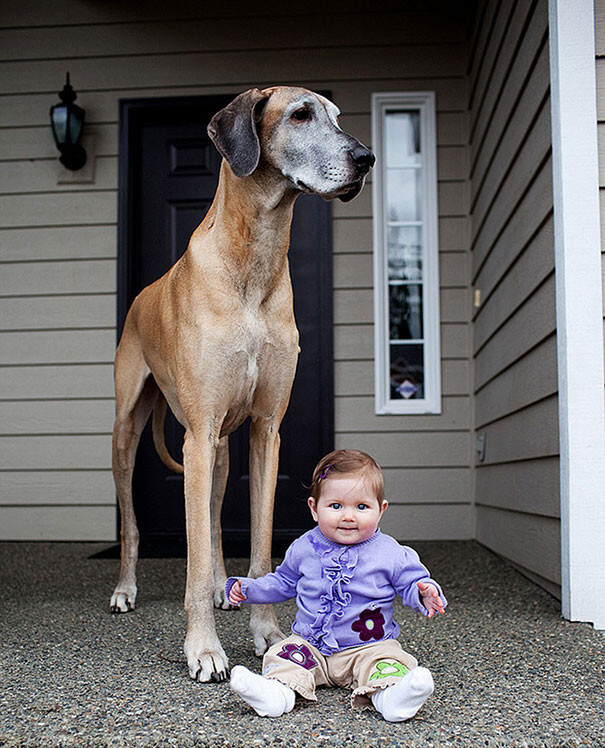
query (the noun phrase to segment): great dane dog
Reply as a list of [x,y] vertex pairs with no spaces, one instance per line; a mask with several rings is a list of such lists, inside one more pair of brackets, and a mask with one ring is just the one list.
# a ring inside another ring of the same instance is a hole
[[[261,576],[270,570],[273,506],[278,467],[279,429],[290,398],[299,350],[287,253],[294,200],[302,192],[349,201],[359,193],[375,160],[371,151],[338,126],[339,110],[330,100],[303,88],[280,87],[246,90],[212,118],[207,132],[223,158],[216,196],[205,218],[193,234],[186,252],[166,274],[140,292],[129,310],[115,360],[116,417],[113,435],[113,470],[122,519],[120,576],[109,606],[114,613],[133,611],[137,592],[135,570],[138,554],[138,533],[133,506],[131,480],[139,437],[152,410],[155,447],[167,466],[184,473],[187,534],[187,576],[185,601],[188,623],[184,649],[191,677],[201,682],[226,680],[229,662],[215,631],[213,607],[229,608],[224,593],[225,576],[220,529],[220,514],[228,470],[228,436],[250,416],[251,576]],[[252,606],[250,626],[257,655],[283,637],[271,606]],[[167,404],[185,429],[182,467],[171,458],[164,443],[163,425]]]

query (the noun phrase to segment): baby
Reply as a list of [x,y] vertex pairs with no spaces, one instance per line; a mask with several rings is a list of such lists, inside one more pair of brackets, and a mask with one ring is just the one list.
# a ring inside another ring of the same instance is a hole
[[297,613],[291,636],[270,648],[264,656],[262,677],[239,665],[231,670],[231,687],[261,716],[277,717],[293,709],[297,693],[305,699],[316,700],[316,686],[339,686],[352,689],[352,706],[358,710],[373,706],[388,721],[397,722],[412,718],[434,690],[432,674],[403,649],[397,640],[400,630],[393,618],[393,600],[398,593],[404,604],[431,618],[437,613],[443,614],[447,601],[414,550],[401,545],[378,529],[379,522],[387,507],[382,470],[368,454],[354,450],[339,450],[326,455],[315,468],[308,504],[317,526],[292,543],[277,570],[260,578],[228,578],[225,591],[231,604],[280,602],[296,597]]

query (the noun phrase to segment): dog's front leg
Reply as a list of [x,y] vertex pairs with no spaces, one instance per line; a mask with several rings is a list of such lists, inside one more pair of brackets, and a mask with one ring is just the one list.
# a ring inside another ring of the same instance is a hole
[[212,484],[211,510],[212,556],[214,575],[214,607],[225,609],[233,609],[226,598],[225,593],[226,574],[223,554],[221,520],[221,511],[227,483],[229,470],[229,450],[228,437],[224,436],[220,441],[217,449]]
[[[250,424],[250,497],[251,519],[251,552],[249,577],[259,577],[271,571],[271,552],[274,498],[277,479],[280,439],[278,431],[280,423],[271,418],[258,418]],[[262,656],[268,647],[284,638],[285,634],[281,633],[272,605],[252,605],[250,623],[256,655]]]
[[209,431],[188,429],[185,436],[184,450],[186,521],[187,529],[187,576],[185,606],[188,618],[188,626],[184,649],[191,677],[202,682],[226,680],[228,671],[228,660],[216,633],[214,619],[214,579],[211,552],[211,530],[210,507],[212,476],[216,453],[216,440],[208,437]]

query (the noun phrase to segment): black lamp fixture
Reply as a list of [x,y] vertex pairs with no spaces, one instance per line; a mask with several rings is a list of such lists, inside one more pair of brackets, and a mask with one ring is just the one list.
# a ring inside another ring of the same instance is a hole
[[85,111],[74,103],[77,95],[70,84],[69,71],[66,76],[66,82],[63,89],[59,94],[61,102],[51,107],[50,112],[51,124],[54,137],[58,149],[61,153],[60,162],[68,169],[74,171],[81,169],[87,161],[86,151],[78,142],[82,134]]

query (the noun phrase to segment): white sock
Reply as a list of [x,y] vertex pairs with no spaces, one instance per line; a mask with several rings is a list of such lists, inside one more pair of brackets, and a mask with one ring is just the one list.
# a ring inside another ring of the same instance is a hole
[[259,716],[278,717],[293,709],[295,701],[295,691],[276,680],[265,678],[250,671],[243,666],[235,666],[231,669],[230,688],[249,704],[256,711]]
[[395,684],[375,692],[371,694],[371,700],[375,707],[382,715],[385,720],[392,722],[404,721],[413,717],[432,693],[434,689],[433,679],[429,670],[422,667],[416,667]]

